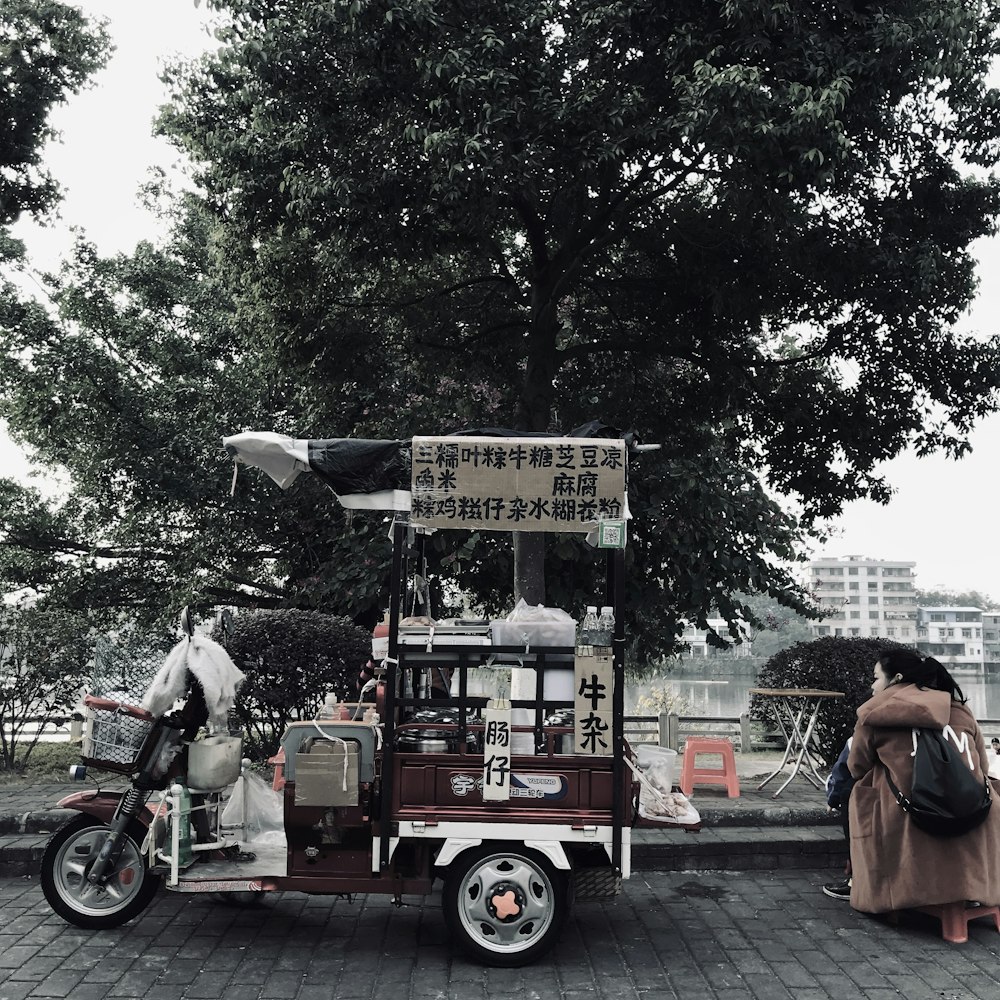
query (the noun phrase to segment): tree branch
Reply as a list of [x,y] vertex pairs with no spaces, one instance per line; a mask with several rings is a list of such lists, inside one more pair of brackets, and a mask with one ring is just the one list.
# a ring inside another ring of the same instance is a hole
[[465,351],[489,335],[512,329],[522,329],[528,326],[528,320],[514,320],[508,322],[497,324],[476,333],[457,342],[447,343],[432,341],[425,338],[419,338],[414,342],[419,346],[451,351]]
[[520,291],[515,280],[509,273],[505,275],[489,275],[465,280],[446,287],[430,291],[424,294],[411,299],[393,302],[379,301],[354,302],[347,300],[333,299],[333,303],[345,308],[358,309],[388,308],[395,309],[413,306],[434,298],[440,298],[473,286],[486,283],[512,283]]

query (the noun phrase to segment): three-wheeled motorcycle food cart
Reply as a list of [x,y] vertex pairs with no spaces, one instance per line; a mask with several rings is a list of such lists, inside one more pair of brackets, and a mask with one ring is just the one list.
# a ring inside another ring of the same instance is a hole
[[[203,666],[222,650],[190,629],[172,654],[166,712],[146,698],[88,694],[82,762],[130,778],[125,792],[77,792],[58,803],[80,813],[53,836],[44,855],[41,885],[57,914],[83,928],[109,928],[134,918],[147,906],[160,884],[179,893],[296,891],[312,894],[426,894],[442,879],[444,914],[455,940],[485,964],[526,965],[552,947],[572,901],[609,898],[630,874],[630,834],[638,794],[632,752],[623,735],[623,576],[626,517],[626,443],[617,438],[463,435],[398,442],[300,441],[269,434],[241,434],[223,441],[235,460],[262,468],[285,489],[300,471],[313,471],[330,484],[345,507],[393,511],[389,624],[369,692],[340,717],[295,721],[283,732],[274,781],[284,825],[277,838],[254,842],[223,806],[243,782],[238,739],[221,732],[197,740],[210,717],[218,717],[228,681]],[[556,621],[446,622],[405,617],[406,602],[424,587],[423,547],[429,531],[456,529],[587,531],[606,558],[606,605],[614,611],[613,635],[577,635],[568,614]],[[490,699],[469,678],[501,665],[513,678]],[[434,670],[450,676],[450,699],[434,698],[427,678]]]

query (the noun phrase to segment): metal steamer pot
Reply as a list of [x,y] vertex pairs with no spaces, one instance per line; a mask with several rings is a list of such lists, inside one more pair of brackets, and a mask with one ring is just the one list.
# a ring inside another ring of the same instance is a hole
[[[457,729],[429,728],[425,729],[409,729],[399,732],[396,738],[397,748],[402,751],[428,753],[457,753],[459,740]],[[417,723],[458,726],[458,713],[445,710],[421,709],[414,713],[407,721]],[[475,751],[479,749],[479,743],[475,732],[466,732],[466,746],[468,750]]]

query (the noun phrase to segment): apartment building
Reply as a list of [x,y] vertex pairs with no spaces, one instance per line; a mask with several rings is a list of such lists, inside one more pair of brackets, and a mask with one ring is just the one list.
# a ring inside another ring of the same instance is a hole
[[917,647],[922,653],[932,656],[946,666],[959,668],[981,667],[984,661],[983,613],[981,609],[973,607],[920,607],[917,611]]
[[[683,655],[687,658],[711,658],[721,656],[731,658],[744,658],[752,655],[752,644],[744,641],[724,649],[709,644],[707,640],[707,631],[689,623],[681,636],[681,641],[688,646],[688,651]],[[730,629],[725,619],[715,618],[707,620],[715,632],[731,642],[738,638]]]
[[996,669],[1000,668],[1000,609],[987,610],[982,613],[983,645],[983,660],[987,667],[992,666]]
[[808,573],[808,586],[817,602],[830,612],[821,622],[811,624],[813,636],[874,637],[892,638],[904,643],[914,643],[917,638],[917,609],[915,591],[915,562],[872,559],[858,554],[839,557],[826,557],[810,562]]

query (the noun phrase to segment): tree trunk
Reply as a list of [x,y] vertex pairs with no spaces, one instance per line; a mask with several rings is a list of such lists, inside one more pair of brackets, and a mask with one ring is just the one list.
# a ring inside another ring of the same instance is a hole
[[514,574],[514,596],[515,602],[522,597],[528,605],[545,604],[545,584],[544,561],[545,534],[540,532],[513,532]]
[[[558,329],[556,305],[548,291],[537,287],[533,295],[532,323],[530,332],[525,374],[515,420],[515,429],[522,431],[548,431],[550,424],[554,391],[553,385],[558,363],[556,350]],[[513,532],[514,574],[514,601],[522,598],[530,605],[545,604],[545,534],[541,532]]]

